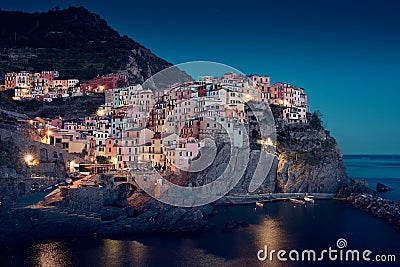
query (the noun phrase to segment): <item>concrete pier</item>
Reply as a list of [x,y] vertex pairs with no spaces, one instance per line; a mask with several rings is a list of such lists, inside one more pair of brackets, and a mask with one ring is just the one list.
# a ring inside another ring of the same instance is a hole
[[[288,200],[291,198],[304,198],[305,195],[306,197],[306,193],[275,193],[270,194],[246,195],[229,195],[224,197],[217,202],[220,204],[249,204],[257,202],[268,202]],[[335,193],[307,193],[309,195],[314,196],[314,199],[334,199],[336,195]]]

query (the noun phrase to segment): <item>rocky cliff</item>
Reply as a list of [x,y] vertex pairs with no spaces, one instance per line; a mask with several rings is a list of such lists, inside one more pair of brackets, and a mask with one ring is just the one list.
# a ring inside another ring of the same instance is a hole
[[[318,114],[315,114],[310,117],[309,123],[292,125],[284,123],[281,116],[282,112],[282,108],[275,106],[271,107],[275,119],[277,132],[277,145],[274,159],[269,173],[263,177],[264,181],[254,193],[303,193],[307,192],[320,193],[337,193],[340,191],[346,195],[353,191],[360,192],[371,192],[369,187],[364,181],[355,181],[347,177],[342,155],[336,141],[323,126]],[[223,172],[226,167],[229,160],[230,147],[227,143],[218,145],[218,152],[214,162],[209,168],[199,173],[192,173],[190,181],[193,184],[198,186],[211,182]],[[247,194],[249,186],[259,160],[261,147],[256,144],[255,140],[250,140],[251,149],[248,164],[245,173],[239,182],[229,194]],[[342,192],[345,188],[346,193]]]

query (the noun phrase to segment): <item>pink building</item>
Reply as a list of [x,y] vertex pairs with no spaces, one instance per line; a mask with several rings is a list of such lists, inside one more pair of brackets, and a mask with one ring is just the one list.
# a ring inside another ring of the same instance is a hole
[[192,90],[190,88],[186,87],[181,87],[174,90],[174,99],[179,100],[185,99],[189,99],[191,98]]
[[93,91],[102,92],[106,90],[111,89],[127,86],[128,84],[128,78],[126,75],[120,74],[119,73],[115,74],[111,73],[111,74],[104,75],[94,78],[90,81],[81,85],[81,90],[82,92]]
[[236,73],[230,72],[232,73],[228,73],[224,74],[223,78],[226,79],[233,79],[237,77],[238,75]]
[[172,147],[167,148],[167,162],[166,164],[167,168],[174,172],[178,173],[181,171],[186,171],[190,170],[191,162],[199,153],[199,146],[198,141],[193,138],[186,139],[178,138],[172,141]]
[[41,78],[44,78],[50,81],[55,80],[53,79],[59,77],[59,73],[60,72],[52,70],[54,71],[42,71],[41,74]]
[[58,118],[53,119],[50,123],[50,125],[59,128],[57,129],[62,129],[63,127],[63,123],[62,119]]
[[251,75],[249,78],[252,80],[253,84],[254,85],[269,86],[270,84],[270,78],[269,76],[261,75]]

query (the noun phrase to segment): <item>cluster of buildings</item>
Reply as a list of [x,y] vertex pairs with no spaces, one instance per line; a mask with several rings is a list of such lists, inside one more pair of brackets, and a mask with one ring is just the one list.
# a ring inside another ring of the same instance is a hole
[[64,97],[68,97],[72,94],[78,94],[80,93],[78,85],[79,80],[75,79],[58,79],[59,75],[58,71],[44,71],[33,73],[26,71],[19,72],[14,72],[6,73],[4,79],[4,90],[15,89],[15,94],[13,98],[15,100],[20,100],[24,99],[28,100],[35,99],[40,101],[44,100],[47,101],[51,101],[55,98]]
[[99,92],[103,92],[109,89],[115,89],[113,88],[123,87],[128,85],[128,77],[125,75],[117,73],[111,73],[109,74],[100,76],[100,75],[85,83],[82,83],[80,87],[82,92],[92,92],[90,91]]
[[80,84],[78,79],[59,79],[59,71],[44,71],[33,73],[26,71],[6,73],[4,77],[4,85],[2,86],[2,90],[15,89],[14,100],[34,100],[51,102],[54,98],[65,98],[73,96],[79,96],[89,92],[103,92],[107,90],[125,86],[128,84],[128,79],[126,75],[118,74],[109,74],[96,77],[88,82]]
[[96,114],[79,120],[63,120],[59,118],[48,120],[37,118],[31,122],[38,130],[42,137],[42,142],[54,145],[64,149],[70,153],[76,153],[95,164],[110,164],[116,169],[127,169],[134,168],[142,164],[151,164],[154,168],[167,172],[177,172],[189,169],[192,161],[198,157],[200,148],[206,146],[203,138],[228,132],[233,138],[235,146],[241,146],[243,135],[240,125],[247,123],[246,102],[253,101],[260,101],[282,107],[284,121],[288,123],[306,123],[309,110],[307,96],[302,88],[298,88],[286,83],[276,83],[271,85],[269,76],[244,76],[229,72],[222,77],[205,76],[196,81],[184,84],[175,85],[168,88],[156,91],[145,89],[140,85],[135,85],[105,89],[105,103],[98,108]]

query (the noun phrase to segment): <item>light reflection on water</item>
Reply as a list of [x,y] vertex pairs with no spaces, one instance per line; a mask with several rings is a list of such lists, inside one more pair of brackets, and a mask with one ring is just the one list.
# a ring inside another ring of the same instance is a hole
[[[137,235],[119,240],[103,239],[77,239],[11,248],[0,250],[0,266],[86,266],[104,266],[108,267],[117,266],[240,266],[288,266],[279,262],[258,262],[257,257],[257,251],[268,245],[268,249],[324,249],[334,245],[338,238],[346,238],[350,248],[368,248],[375,252],[386,253],[399,253],[397,248],[400,241],[400,235],[390,225],[359,210],[347,207],[340,202],[330,201],[317,201],[316,205],[305,207],[296,206],[287,202],[266,203],[262,209],[252,205],[220,207],[211,221],[217,226],[213,231],[197,233],[185,233]],[[231,220],[248,222],[251,226],[234,230],[225,230],[225,224]],[[309,266],[309,264],[290,264],[289,266]],[[355,263],[350,266],[362,266],[364,265]],[[336,266],[334,265],[324,264],[324,266]],[[384,266],[394,266],[389,263]]]
[[[250,232],[254,241],[254,247],[260,249],[264,249],[264,245],[268,246],[269,250],[274,249],[279,250],[277,249],[288,247],[290,246],[290,241],[287,237],[288,234],[282,226],[279,220],[275,218],[272,218],[268,216],[261,221],[257,227],[251,227]],[[268,266],[279,266],[282,264],[275,261],[271,262],[268,262]],[[254,256],[252,264],[259,265],[260,263]]]
[[30,266],[53,267],[57,266],[58,267],[69,267],[74,266],[73,259],[71,254],[71,250],[66,246],[64,242],[52,242],[50,243],[36,244],[31,247],[29,252],[31,255],[28,260],[28,265]]
[[116,263],[120,262],[122,259],[132,263],[132,266],[138,266],[143,263],[148,256],[148,247],[141,243],[135,240],[131,240],[130,242],[122,242],[118,240],[105,239],[100,241],[102,242],[101,249],[101,253],[99,253],[99,257],[101,258],[101,262],[104,262],[105,266],[117,266]]

